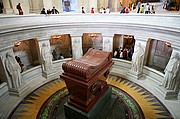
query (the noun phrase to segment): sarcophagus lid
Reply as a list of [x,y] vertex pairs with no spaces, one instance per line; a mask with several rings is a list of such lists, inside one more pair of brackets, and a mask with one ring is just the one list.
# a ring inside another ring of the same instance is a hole
[[107,52],[99,50],[94,49],[90,48],[84,56],[79,59],[75,60],[68,61],[65,63],[63,63],[62,67],[64,71],[65,72],[61,74],[61,78],[65,80],[68,89],[70,94],[70,97],[68,103],[77,108],[85,112],[89,112],[96,103],[101,96],[105,93],[109,86],[105,80],[106,79],[110,69],[113,64],[112,60],[112,56],[110,52]]
[[84,56],[77,60],[74,60],[68,61],[62,65],[62,67],[64,71],[68,76],[69,73],[69,75],[71,74],[79,76],[77,77],[83,77],[81,78],[87,79],[94,75],[95,74],[102,68],[104,67],[102,66],[108,66],[106,65],[110,63],[108,62],[112,62],[112,54],[109,52],[107,52],[90,48]]

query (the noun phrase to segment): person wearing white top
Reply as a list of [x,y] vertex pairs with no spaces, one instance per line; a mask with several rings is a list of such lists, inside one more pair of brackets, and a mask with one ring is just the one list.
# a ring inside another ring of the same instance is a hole
[[148,2],[145,7],[145,14],[148,14],[150,11],[150,7]]
[[104,8],[102,8],[104,7],[100,8],[100,14],[104,14]]
[[107,6],[106,10],[106,14],[109,14],[110,12],[110,10]]

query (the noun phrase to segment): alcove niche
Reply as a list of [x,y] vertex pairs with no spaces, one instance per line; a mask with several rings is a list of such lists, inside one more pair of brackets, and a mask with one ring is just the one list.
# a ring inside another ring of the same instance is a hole
[[50,41],[51,52],[53,57],[53,62],[54,60],[58,60],[60,59],[60,55],[61,53],[64,57],[65,58],[72,58],[72,47],[71,38],[70,34],[64,34],[60,35],[55,35],[51,36]]
[[103,38],[101,33],[83,33],[82,40],[83,55],[87,52],[89,48],[92,48],[102,50],[103,48]]
[[157,70],[163,73],[164,73],[164,70],[171,56],[172,52],[173,48],[172,50],[171,43],[159,40],[153,39],[148,39],[148,41],[146,47],[144,64],[147,66]]
[[18,56],[21,60],[21,62],[25,65],[27,69],[29,69],[36,66],[40,64],[39,52],[39,48],[38,43],[36,38],[32,39],[31,39],[15,42],[14,44],[13,51],[15,56]]
[[[114,34],[113,41],[113,54],[114,56],[112,57],[116,58],[120,58],[122,59],[131,60],[132,58],[132,54],[129,54],[129,52],[130,50],[133,54],[134,50],[135,40],[133,35],[118,34]],[[126,49],[127,51],[127,57],[120,57],[120,53],[122,52],[123,53]],[[114,55],[115,51],[116,51],[119,50],[119,52],[118,56],[116,56]]]

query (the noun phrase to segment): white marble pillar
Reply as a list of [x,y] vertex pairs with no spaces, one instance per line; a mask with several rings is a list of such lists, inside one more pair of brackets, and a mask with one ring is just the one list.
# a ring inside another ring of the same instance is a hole
[[[63,12],[62,1],[63,0],[51,0],[52,2],[52,7],[55,7],[61,14]],[[52,9],[52,8],[51,7],[51,9]]]
[[8,0],[1,0],[3,1],[4,9],[4,11],[3,9],[4,14],[13,14],[14,12],[10,5],[10,1]]
[[33,13],[34,12],[33,9],[33,5],[32,0],[28,0],[29,4],[29,13]]
[[113,0],[112,3],[113,1],[112,5],[113,3],[112,8],[113,8],[111,12],[117,12],[118,10],[118,4],[119,6],[118,0]]
[[48,9],[52,9],[53,7],[52,0],[43,0],[44,8],[45,6],[46,10]]
[[113,50],[113,36],[103,36],[103,51],[105,51],[112,52]]
[[82,12],[82,8],[83,6],[86,13],[90,13],[89,1],[88,0],[84,1],[86,0],[78,0],[78,12],[81,13]]
[[31,0],[32,2],[32,12],[35,13],[40,14],[40,10],[44,7],[43,2],[44,1],[37,0],[39,1],[35,0]]
[[42,70],[42,76],[46,78],[47,79],[51,79],[56,78],[58,74],[57,73],[55,69],[54,71],[52,60],[52,55],[50,47],[50,43],[48,38],[41,38],[37,41],[39,41],[38,44],[39,42],[40,55]]
[[63,0],[55,0],[55,4],[53,1],[53,6],[55,6],[58,11],[62,13],[63,12],[62,1]]
[[72,44],[72,49],[73,59],[77,59],[81,58],[83,54],[82,45],[82,36],[71,36]]
[[[173,75],[176,75],[176,77],[171,79],[172,80],[168,79],[170,80],[165,80],[166,73],[165,71],[164,79],[160,85],[158,86],[160,87],[155,88],[161,95],[164,99],[169,100],[180,100],[180,79],[179,81],[180,77],[180,75],[179,71],[180,73],[180,68],[176,71],[178,72],[173,72]],[[172,54],[173,54],[178,53],[179,57],[179,61],[180,59],[180,53],[178,49],[177,51],[174,47],[173,50]],[[165,84],[164,86],[165,82],[164,81],[168,82],[166,84],[168,85],[165,87],[164,88]],[[172,64],[171,66],[170,64],[168,69],[171,68]],[[171,87],[170,88],[170,89],[167,88]],[[178,63],[177,66],[179,65]],[[172,56],[174,55],[170,55]],[[172,70],[174,70],[173,68]],[[173,86],[175,87],[172,87]]]

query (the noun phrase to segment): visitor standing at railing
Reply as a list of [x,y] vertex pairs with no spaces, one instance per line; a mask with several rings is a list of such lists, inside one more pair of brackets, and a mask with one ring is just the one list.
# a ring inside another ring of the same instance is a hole
[[94,8],[92,6],[91,11],[91,13],[94,14]]
[[53,9],[51,11],[52,14],[59,14],[59,12],[54,6]]
[[82,13],[85,14],[85,10],[83,6],[82,9]]
[[19,4],[15,7],[18,9],[19,15],[23,15],[23,13],[20,3],[17,3]]

